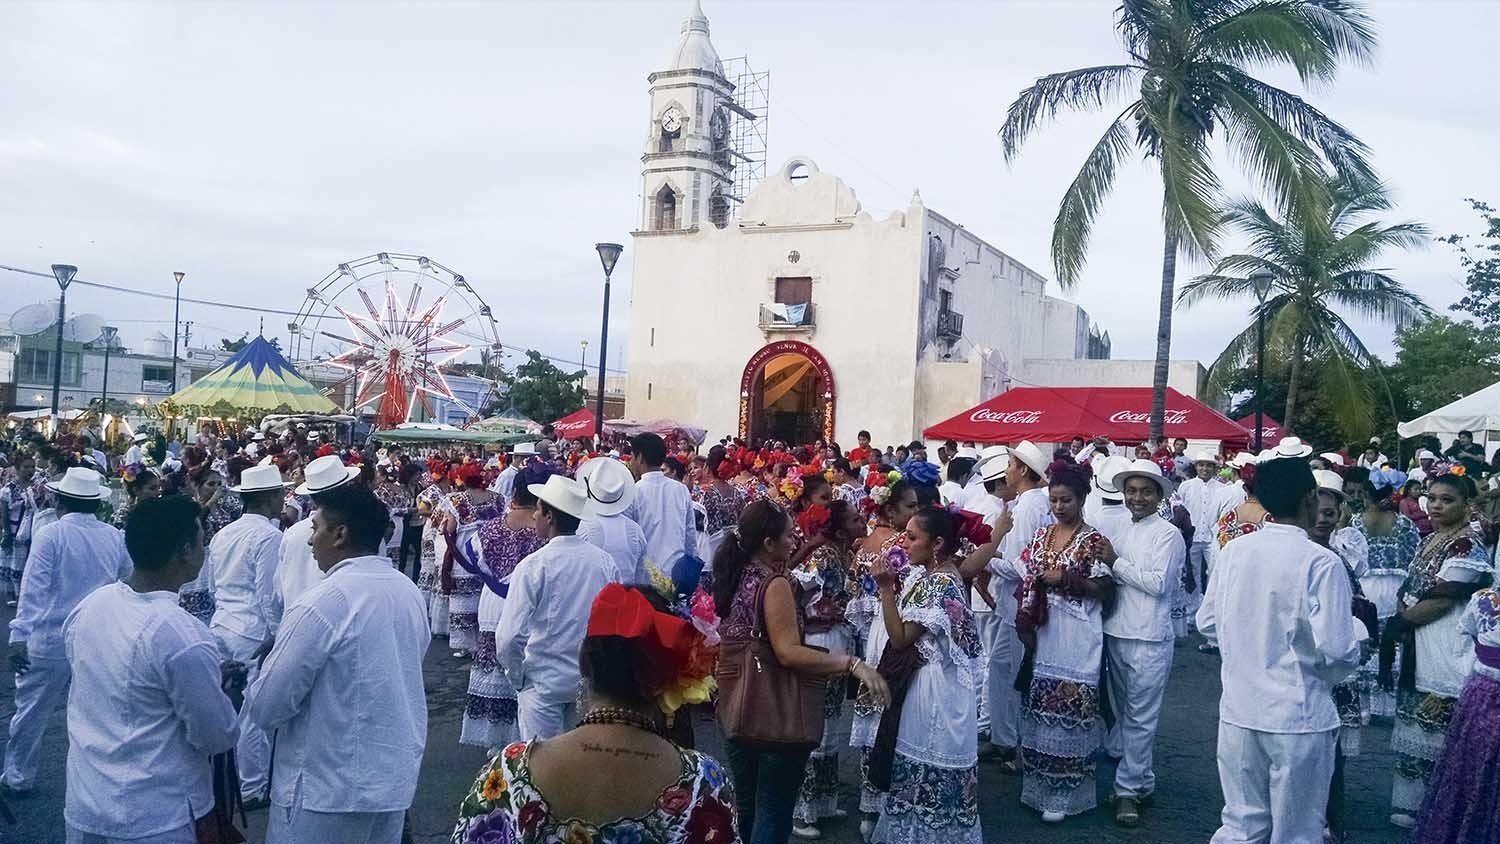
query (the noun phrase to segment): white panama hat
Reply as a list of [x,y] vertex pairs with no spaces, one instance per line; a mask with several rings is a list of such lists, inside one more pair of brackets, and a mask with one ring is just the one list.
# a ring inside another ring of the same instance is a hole
[[1343,480],[1337,473],[1330,470],[1314,470],[1313,475],[1318,486],[1319,490],[1329,492],[1336,495],[1341,500],[1347,500],[1343,487]]
[[545,484],[531,484],[526,488],[535,496],[552,507],[580,519],[584,517],[588,499],[582,484],[574,480],[559,474],[554,474],[549,476]]
[[592,458],[582,464],[577,473],[577,479],[583,486],[587,500],[588,513],[604,516],[618,515],[628,509],[635,499],[635,480],[628,467],[616,459],[608,457]]
[[1116,475],[1129,469],[1132,461],[1120,455],[1111,455],[1101,460],[1092,480],[1094,488],[1102,494],[1113,498],[1121,495],[1121,490],[1115,483]]
[[288,482],[282,482],[280,470],[273,465],[259,465],[243,469],[240,485],[228,487],[232,491],[238,493],[252,493],[279,489],[292,485]]
[[1427,449],[1423,449],[1418,452],[1417,457],[1418,461],[1425,460],[1432,460],[1436,461],[1438,459],[1436,454]]
[[1200,450],[1193,455],[1192,463],[1207,463],[1218,464],[1218,458],[1212,451],[1206,450]]
[[536,449],[536,444],[530,441],[518,443],[514,446],[511,452],[512,456],[534,456],[538,453]]
[[150,433],[144,432],[137,432],[132,438],[132,443],[139,443],[149,441],[151,437]]
[[980,452],[975,448],[970,446],[960,446],[952,456],[955,458],[979,460],[980,456]]
[[1023,464],[1031,469],[1040,477],[1045,480],[1048,473],[1049,462],[1039,447],[1029,441],[1023,440],[1010,450],[1010,455]]
[[1313,453],[1312,447],[1304,443],[1300,438],[1293,436],[1284,437],[1273,449],[1268,449],[1262,453],[1260,458],[1262,462],[1273,459],[1292,458],[1301,458],[1309,456]]
[[1328,452],[1318,455],[1323,459],[1332,465],[1336,465],[1342,467],[1346,465],[1343,455],[1336,452]]
[[47,488],[57,494],[69,498],[81,500],[101,500],[107,498],[110,493],[108,487],[102,484],[101,474],[91,469],[78,467],[68,468],[61,481],[46,483]]
[[1126,469],[1117,473],[1113,477],[1113,483],[1115,487],[1123,492],[1124,483],[1132,478],[1141,477],[1149,479],[1157,485],[1164,499],[1171,494],[1173,487],[1171,481],[1164,477],[1160,467],[1153,461],[1146,459],[1137,459],[1131,462]]
[[1258,463],[1259,461],[1257,456],[1247,451],[1241,451],[1235,455],[1228,461],[1227,465],[1235,469],[1241,469],[1247,466]]
[[338,487],[358,477],[360,473],[359,467],[346,467],[337,455],[326,455],[309,462],[304,469],[304,482],[295,489],[296,495],[315,495]]
[[987,482],[1004,478],[1005,472],[1008,466],[1009,449],[1000,454],[992,456],[978,464],[975,470],[980,476],[982,480]]

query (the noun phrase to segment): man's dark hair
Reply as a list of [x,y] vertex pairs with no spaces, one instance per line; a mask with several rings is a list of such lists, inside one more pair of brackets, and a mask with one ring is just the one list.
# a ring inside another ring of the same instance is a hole
[[238,493],[246,509],[258,508],[273,501],[279,502],[284,500],[287,492],[282,487],[273,489]]
[[558,532],[565,535],[575,534],[582,522],[579,518],[559,509],[554,507],[544,500],[539,500],[538,507],[543,514],[550,514]]
[[1468,436],[1471,440],[1473,437],[1473,432],[1469,430],[1462,430],[1457,433],[1457,437],[1463,437]]
[[140,501],[130,510],[125,527],[125,543],[136,570],[155,571],[166,567],[177,553],[192,541],[199,528],[200,508],[196,502],[186,496],[168,496]]
[[1279,519],[1291,519],[1299,515],[1302,505],[1308,494],[1318,487],[1307,460],[1299,458],[1281,458],[1257,464],[1255,476],[1255,496],[1268,513]]
[[861,430],[857,432],[857,438],[860,437],[867,439],[871,439],[870,431],[865,430]]
[[947,481],[960,482],[971,472],[976,462],[971,458],[963,458],[956,457],[951,458],[947,466]]
[[76,498],[67,496],[59,493],[55,496],[57,503],[57,509],[66,514],[71,513],[93,513],[99,509],[100,501],[96,499]]
[[662,467],[666,457],[666,447],[664,441],[659,435],[649,432],[644,432],[629,439],[634,454],[638,455],[646,466],[652,468]]
[[832,468],[847,474],[853,474],[853,470],[851,465],[846,458],[839,457],[832,460]]
[[345,526],[349,530],[351,546],[354,550],[373,553],[380,546],[389,517],[389,510],[366,485],[355,483],[347,483],[319,495],[317,499],[318,509],[326,522]]

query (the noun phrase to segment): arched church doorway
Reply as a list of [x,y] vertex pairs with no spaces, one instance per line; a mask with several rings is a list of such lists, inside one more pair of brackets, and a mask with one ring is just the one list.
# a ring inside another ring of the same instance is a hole
[[739,436],[756,443],[768,440],[781,440],[790,445],[800,445],[819,439],[833,439],[836,389],[830,365],[818,350],[804,342],[788,340],[768,344],[756,352],[748,362],[742,376],[740,395]]

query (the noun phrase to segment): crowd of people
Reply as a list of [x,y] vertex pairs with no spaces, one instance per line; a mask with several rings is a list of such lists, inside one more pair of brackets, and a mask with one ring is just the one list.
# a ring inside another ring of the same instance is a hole
[[[1497,475],[1471,436],[1398,468],[1379,448],[1319,453],[1293,436],[1257,454],[1118,446],[1099,436],[1056,447],[944,443],[931,461],[922,442],[880,450],[863,431],[856,445],[722,442],[705,450],[648,433],[602,448],[545,437],[501,453],[350,445],[298,427],[175,443],[144,433],[106,455],[98,437],[14,436],[5,444],[0,506],[16,700],[0,793],[19,800],[35,788],[40,742],[49,714],[66,704],[69,743],[65,819],[67,841],[235,841],[235,819],[265,809],[268,842],[399,842],[429,738],[422,661],[437,636],[469,676],[460,740],[489,753],[468,794],[458,795],[454,842],[587,841],[781,842],[824,837],[828,822],[853,814],[867,842],[981,842],[979,769],[1021,778],[1020,801],[1050,824],[1096,809],[1096,764],[1116,758],[1109,812],[1125,828],[1148,823],[1157,796],[1153,751],[1176,643],[1189,637],[1223,661],[1217,756],[1225,803],[1216,842],[1344,840],[1344,763],[1372,718],[1392,718],[1391,820],[1419,842],[1500,842],[1500,592],[1493,587]],[[842,760],[858,760],[858,799],[846,802]],[[722,760],[703,752],[709,729],[722,735]]]

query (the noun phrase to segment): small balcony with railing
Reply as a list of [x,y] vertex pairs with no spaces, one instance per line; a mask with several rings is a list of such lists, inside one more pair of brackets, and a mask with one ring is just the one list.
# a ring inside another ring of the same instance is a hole
[[938,338],[949,341],[956,341],[962,338],[964,319],[963,314],[953,310],[944,308],[937,313],[937,324],[936,331]]
[[783,333],[810,332],[816,328],[816,314],[815,307],[811,302],[800,304],[772,303],[759,305],[759,326],[762,331],[770,333]]

